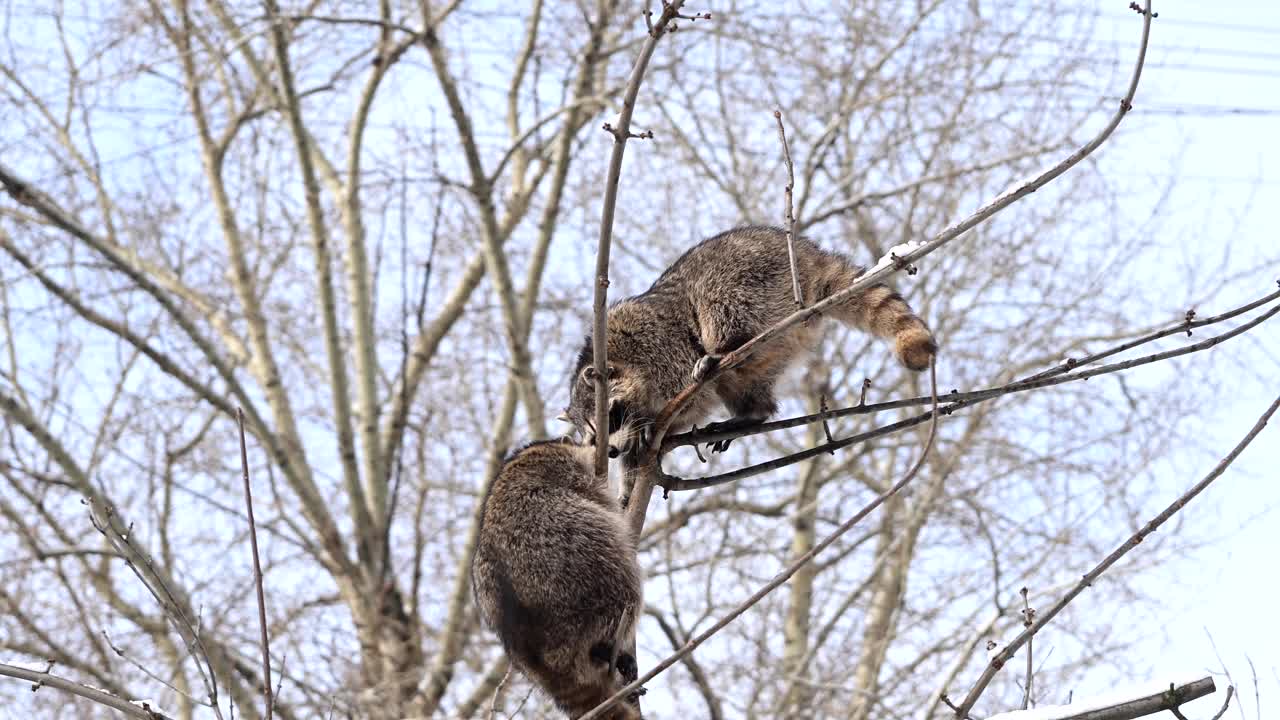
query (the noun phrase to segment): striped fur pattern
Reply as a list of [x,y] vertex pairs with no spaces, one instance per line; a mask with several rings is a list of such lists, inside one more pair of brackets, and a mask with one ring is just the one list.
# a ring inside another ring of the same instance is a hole
[[[472,574],[473,592],[485,623],[496,631],[513,665],[544,691],[573,719],[612,696],[622,685],[637,678],[635,658],[623,649],[631,646],[642,603],[641,576],[633,541],[617,502],[605,482],[597,482],[592,471],[592,448],[561,440],[534,443],[513,453],[499,472],[486,499]],[[639,699],[634,697],[616,705],[604,716],[610,720],[639,720]],[[616,675],[610,668],[617,648]]]
[[[609,309],[607,348],[609,365],[610,399],[609,443],[614,453],[637,449],[661,408],[690,382],[691,376],[715,361],[795,311],[785,231],[773,227],[751,226],[731,230],[697,244],[667,269],[644,294],[620,301]],[[692,401],[672,425],[676,431],[704,421],[719,400],[732,414],[732,420],[710,426],[722,428],[761,423],[778,409],[773,389],[778,377],[796,359],[816,346],[819,331],[816,322],[798,324],[755,353],[742,365],[719,376]],[[892,342],[896,356],[908,369],[926,370],[938,347],[929,329],[897,291],[878,283],[827,313],[838,320]],[[813,304],[851,285],[864,271],[845,256],[822,249],[808,239],[796,238],[794,244],[804,301]],[[588,444],[594,444],[594,373],[591,338],[587,337],[573,369],[569,407],[561,418],[574,424]]]

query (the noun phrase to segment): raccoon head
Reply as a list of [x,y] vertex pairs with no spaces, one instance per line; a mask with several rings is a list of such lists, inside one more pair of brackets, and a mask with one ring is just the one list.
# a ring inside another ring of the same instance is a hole
[[[645,439],[645,431],[650,423],[644,408],[631,399],[637,380],[624,363],[608,363],[609,400],[608,413],[608,428],[604,431],[609,447],[609,456],[613,457],[638,451]],[[596,372],[588,357],[575,374],[571,384],[569,405],[558,419],[573,425],[584,445],[594,446],[598,436],[602,434],[596,426]]]

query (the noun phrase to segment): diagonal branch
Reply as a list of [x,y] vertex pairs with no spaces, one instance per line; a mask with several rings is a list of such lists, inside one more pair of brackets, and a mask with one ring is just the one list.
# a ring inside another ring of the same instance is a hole
[[1091,570],[1053,606],[1039,614],[1033,624],[1022,632],[991,658],[990,662],[964,700],[956,709],[956,718],[965,718],[996,674],[1014,655],[1018,649],[1029,641],[1063,609],[1108,570],[1112,566],[1185,506],[1218,478],[1236,459],[1261,431],[1280,406],[1280,396],[1278,396],[1239,443],[1203,478],[1126,540]]
[[0,662],[0,676],[6,676],[34,683],[32,690],[36,690],[43,686],[54,688],[89,700],[100,705],[114,709],[128,716],[142,720],[172,720],[168,716],[151,707],[148,703],[141,701],[130,701],[100,690],[47,672],[43,672]]
[[[1184,321],[1171,326],[1110,347],[1078,359],[1070,358],[1057,366],[1016,381],[992,388],[962,393],[953,391],[947,396],[949,404],[943,408],[945,413],[965,406],[959,403],[986,400],[1008,392],[1017,392],[1045,385],[1025,385],[1061,375],[1142,345],[1167,337],[1228,320],[1280,298],[1280,290],[1251,302],[1218,315],[1188,322]],[[927,405],[931,400],[928,396],[914,397],[828,410],[817,413],[769,422],[733,431],[691,431],[666,438],[662,450],[664,454],[677,447],[707,443],[761,434],[827,420],[908,407]],[[1268,312],[1241,328],[1181,349],[1193,352],[1208,348],[1251,328],[1273,316],[1275,312]],[[1126,369],[1134,365],[1127,365],[1116,369]]]

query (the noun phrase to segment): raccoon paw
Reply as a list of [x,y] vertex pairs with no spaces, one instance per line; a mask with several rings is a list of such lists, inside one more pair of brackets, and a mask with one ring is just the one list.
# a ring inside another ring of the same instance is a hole
[[718,354],[707,354],[700,358],[696,363],[691,373],[692,378],[696,382],[700,382],[705,378],[719,366],[722,356]]
[[935,340],[928,330],[922,327],[915,327],[898,333],[895,342],[896,357],[908,368],[914,371],[922,371],[928,368],[938,350],[938,346]]
[[[737,417],[729,420],[711,423],[702,428],[702,432],[715,432],[732,431],[760,424],[765,420],[763,418]],[[728,449],[734,438],[708,442],[706,446],[711,453],[723,453]]]
[[628,684],[635,681],[638,676],[638,667],[635,658],[629,653],[624,652],[619,654],[616,664],[616,668],[624,682]]

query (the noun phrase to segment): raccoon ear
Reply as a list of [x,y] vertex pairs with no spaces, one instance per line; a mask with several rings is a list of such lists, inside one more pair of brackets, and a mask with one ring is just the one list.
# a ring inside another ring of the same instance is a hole
[[[593,365],[586,365],[582,371],[581,378],[588,382],[594,382],[597,376],[595,369]],[[607,378],[611,380],[616,378],[620,373],[616,365],[609,363],[607,366]]]
[[555,419],[558,421],[566,423],[570,423],[572,422],[569,417],[566,410],[557,415]]

